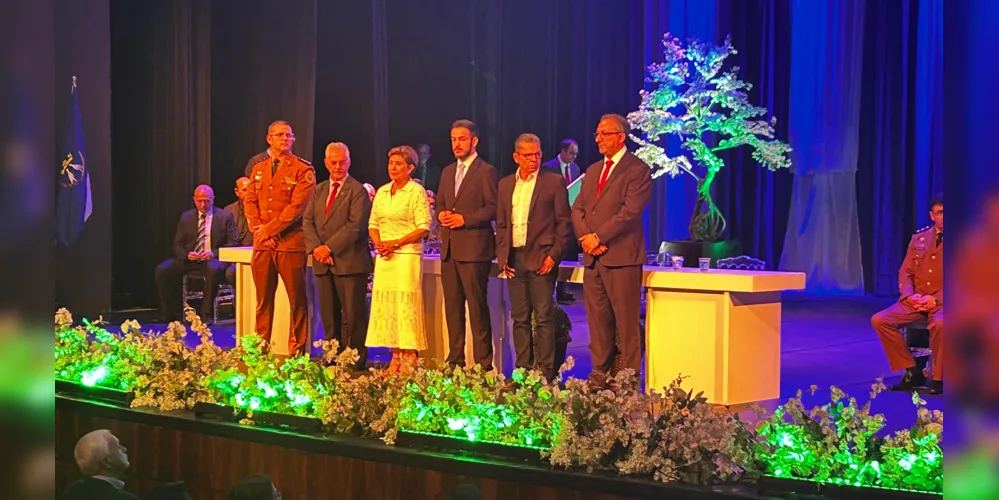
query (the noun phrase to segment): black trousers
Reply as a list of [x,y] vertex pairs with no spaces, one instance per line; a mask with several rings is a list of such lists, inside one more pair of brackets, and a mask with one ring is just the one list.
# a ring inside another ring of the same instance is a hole
[[217,258],[202,262],[191,261],[184,259],[172,258],[164,261],[157,266],[154,276],[160,301],[161,314],[166,318],[175,317],[181,314],[181,299],[182,281],[184,274],[195,273],[201,274],[205,278],[203,299],[200,312],[202,318],[206,320],[211,317],[218,286],[224,280],[227,263],[220,262]]
[[603,383],[613,369],[615,356],[620,348],[621,360],[621,369],[632,368],[636,376],[640,376],[642,366],[640,316],[640,295],[642,283],[642,266],[606,267],[597,259],[591,268],[585,268],[583,286],[585,306],[590,336],[590,349],[593,368],[590,377],[593,382]]
[[513,249],[511,259],[514,276],[508,279],[511,316],[513,323],[513,336],[517,368],[532,368],[536,366],[548,380],[553,380],[555,372],[555,303],[553,298],[557,270],[554,269],[546,275],[539,275],[536,269],[527,269],[524,252]]
[[367,274],[336,275],[328,272],[315,276],[321,319],[323,324],[325,340],[338,340],[341,351],[348,347],[357,350],[359,356],[354,368],[361,370],[365,369],[367,357],[366,337],[368,321],[368,310],[366,301],[367,281]]
[[446,362],[452,366],[465,366],[466,300],[469,314],[469,324],[473,338],[473,355],[476,363],[488,370],[493,368],[493,354],[491,322],[487,299],[487,288],[489,276],[492,266],[492,262],[458,262],[453,257],[441,261],[441,276],[445,310],[445,319],[449,334],[449,350]]

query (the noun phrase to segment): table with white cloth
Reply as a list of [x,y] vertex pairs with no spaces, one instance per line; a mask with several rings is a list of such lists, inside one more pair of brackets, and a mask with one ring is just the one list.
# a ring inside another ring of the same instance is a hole
[[[695,391],[702,391],[710,403],[735,404],[774,399],[780,395],[781,291],[802,290],[805,284],[805,274],[794,272],[721,270],[703,272],[696,268],[673,269],[645,266],[642,285],[646,288],[645,359],[645,388],[660,390],[679,375],[686,376],[682,386]],[[424,309],[428,346],[420,355],[431,360],[444,360],[449,346],[438,256],[423,256]],[[505,280],[496,278],[498,271],[494,268],[488,283],[488,300],[493,331],[494,367],[508,375],[513,369],[512,324]],[[249,266],[252,249],[248,247],[221,248],[219,260],[236,263],[236,335],[253,331],[255,319],[255,292]],[[279,282],[272,334],[276,352],[281,353],[287,344],[289,309],[284,285]],[[310,346],[314,332],[322,332],[314,291],[314,279],[309,269],[307,279],[310,298]],[[558,280],[576,283],[582,283],[583,270],[580,264],[566,261],[560,264]],[[471,332],[466,330],[466,359],[474,359],[471,352]]]

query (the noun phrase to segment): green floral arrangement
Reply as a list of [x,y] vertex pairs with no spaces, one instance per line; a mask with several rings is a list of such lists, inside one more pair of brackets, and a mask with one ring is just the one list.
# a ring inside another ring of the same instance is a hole
[[[761,422],[758,430],[761,438],[757,454],[765,464],[766,474],[780,478],[789,478],[844,485],[906,489],[933,492],[943,492],[943,454],[940,445],[943,427],[943,414],[939,410],[931,412],[922,406],[926,403],[915,393],[912,400],[917,407],[917,423],[910,429],[885,438],[876,435],[885,425],[884,415],[870,413],[871,399],[861,407],[855,398],[846,396],[839,388],[831,387],[831,402],[806,410],[801,401],[801,391],[782,405],[766,420]],[[872,385],[871,400],[885,388],[880,380]],[[810,389],[814,395],[816,385]]]
[[733,481],[752,477],[757,471],[754,455],[755,435],[737,415],[709,406],[700,393],[693,394],[681,388],[682,379],[678,378],[665,389],[664,394],[641,392],[632,370],[627,369],[615,376],[612,383],[618,390],[591,390],[584,380],[571,379],[567,382],[566,419],[561,425],[566,431],[559,434],[549,454],[552,465],[566,467],[584,467],[587,471],[604,470],[624,475],[650,476],[659,481],[704,484]]
[[[316,343],[325,353],[318,364],[304,355],[282,360],[263,350],[263,342],[254,334],[243,335],[237,348],[225,352],[212,342],[210,331],[189,308],[186,317],[201,341],[193,350],[183,342],[188,330],[175,322],[164,333],[142,332],[134,320],[122,324],[122,334],[111,334],[97,323],[75,326],[69,311],[61,310],[55,315],[56,377],[82,384],[135,392],[132,406],[165,410],[190,409],[197,403],[215,403],[247,411],[243,424],[252,424],[254,410],[320,419],[328,432],[377,436],[391,446],[401,430],[534,448],[555,467],[574,468],[703,485],[757,479],[761,474],[819,482],[942,492],[942,412],[926,410],[924,401],[914,395],[918,419],[913,427],[886,437],[877,436],[886,423],[883,415],[870,413],[870,400],[862,406],[834,387],[830,403],[806,411],[800,393],[769,415],[763,415],[754,429],[727,408],[708,404],[702,394],[684,389],[679,377],[661,392],[642,393],[633,371],[624,370],[612,379],[613,390],[596,390],[583,380],[549,383],[537,371],[514,370],[515,389],[507,386],[505,376],[476,367],[465,369],[430,369],[422,361],[395,374],[376,369],[358,375],[352,368],[358,353],[324,340]],[[885,388],[880,381],[872,386],[871,398]],[[570,357],[560,369],[560,376],[574,364]]]
[[[398,428],[409,431],[444,435],[469,440],[547,449],[558,434],[564,421],[561,391],[557,384],[549,384],[540,371],[516,369],[511,376],[517,384],[516,389],[504,391],[504,376],[490,372],[484,372],[479,365],[469,369],[417,370],[412,378],[405,381],[405,394],[400,402],[396,422]],[[571,359],[566,365],[571,367]]]

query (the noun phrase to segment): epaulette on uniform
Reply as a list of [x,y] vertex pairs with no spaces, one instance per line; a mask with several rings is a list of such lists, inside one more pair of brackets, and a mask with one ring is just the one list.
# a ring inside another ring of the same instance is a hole
[[914,234],[919,234],[929,230],[933,228],[935,226],[931,225],[928,225],[928,226],[921,228],[913,233]]
[[301,157],[296,155],[296,158],[303,163],[310,166],[311,167],[313,166],[311,162]]

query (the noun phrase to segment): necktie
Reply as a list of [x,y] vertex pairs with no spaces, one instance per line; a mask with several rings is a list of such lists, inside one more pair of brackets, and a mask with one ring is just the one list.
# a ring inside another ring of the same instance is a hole
[[328,200],[325,213],[328,218],[334,201],[338,193],[340,185],[337,181],[331,184],[331,194]]
[[204,251],[205,246],[206,234],[206,218],[205,214],[200,214],[199,217],[198,229],[197,238],[197,243],[195,249],[196,252]]
[[571,183],[570,166],[571,165],[565,165],[564,170],[564,176],[566,180],[567,185]]
[[607,160],[598,184],[597,195],[599,196],[607,180],[610,171],[613,164],[613,160]]
[[457,196],[459,190],[464,177],[466,168],[464,164],[458,161],[457,168],[457,173],[455,183],[455,196]]
[[942,243],[943,237],[943,233],[942,231],[938,233],[937,232],[936,241],[936,246],[939,247]]
[[272,176],[276,174],[276,171],[279,165],[279,160],[278,158],[274,158],[272,162]]

